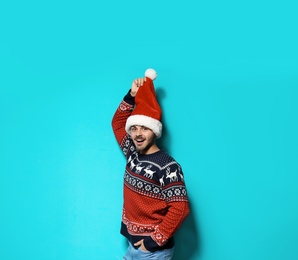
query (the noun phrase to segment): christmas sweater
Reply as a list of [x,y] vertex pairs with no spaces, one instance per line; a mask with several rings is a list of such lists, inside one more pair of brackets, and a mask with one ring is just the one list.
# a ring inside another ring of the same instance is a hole
[[133,244],[144,238],[144,244],[147,250],[154,251],[170,248],[174,246],[174,240],[173,236],[189,213],[189,207],[187,194],[182,170],[180,165],[169,155],[164,151],[160,150],[154,153],[146,155],[138,152],[129,134],[126,133],[125,128],[126,120],[130,115],[134,108],[134,98],[128,93],[123,99],[115,113],[112,122],[112,126],[116,139],[126,158],[127,162],[124,177],[124,185],[123,194],[124,198],[121,229],[121,233]]

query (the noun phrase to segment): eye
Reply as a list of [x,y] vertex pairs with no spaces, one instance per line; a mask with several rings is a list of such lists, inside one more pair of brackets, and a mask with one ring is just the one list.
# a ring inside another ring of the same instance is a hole
[[150,129],[144,126],[142,126],[142,130],[144,131],[148,131]]
[[132,132],[136,131],[136,127],[134,126],[133,125],[130,129],[131,133]]

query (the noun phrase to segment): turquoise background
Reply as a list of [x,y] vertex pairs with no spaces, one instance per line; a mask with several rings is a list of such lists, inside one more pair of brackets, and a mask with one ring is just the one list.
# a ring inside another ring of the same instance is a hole
[[121,259],[126,247],[124,238],[119,234],[122,202],[122,179],[125,161],[115,141],[111,127],[113,113],[135,77],[140,77],[149,66],[155,68],[159,75],[155,82],[164,117],[164,135],[160,144],[182,165],[191,203],[191,213],[177,235],[176,260],[298,260],[298,188],[298,125],[297,121],[298,73],[297,0],[274,1],[156,1],[2,1],[0,5],[0,124],[0,259],[9,260],[29,259],[34,260],[106,260]]

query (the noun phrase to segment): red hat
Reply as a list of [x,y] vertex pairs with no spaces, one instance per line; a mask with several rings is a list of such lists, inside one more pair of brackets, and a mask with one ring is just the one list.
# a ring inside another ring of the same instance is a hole
[[144,126],[149,128],[153,131],[157,138],[161,137],[162,131],[162,125],[160,121],[161,119],[161,109],[157,101],[153,81],[157,76],[156,71],[152,69],[147,69],[145,72],[146,81],[144,83],[139,89],[135,97],[135,108],[132,113],[130,117],[127,119],[125,128],[126,132],[130,134],[130,127],[134,125],[139,125]]

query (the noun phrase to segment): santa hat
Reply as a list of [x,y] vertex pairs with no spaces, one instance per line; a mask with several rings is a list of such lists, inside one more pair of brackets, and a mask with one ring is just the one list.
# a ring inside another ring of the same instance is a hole
[[160,137],[162,133],[161,114],[161,109],[157,101],[153,81],[157,76],[156,71],[152,69],[147,69],[145,72],[146,81],[144,83],[139,89],[135,97],[135,107],[132,113],[128,118],[126,122],[126,127],[125,125],[126,132],[130,134],[130,130],[131,126],[135,125],[139,125],[144,126],[152,130],[156,136],[156,139]]

